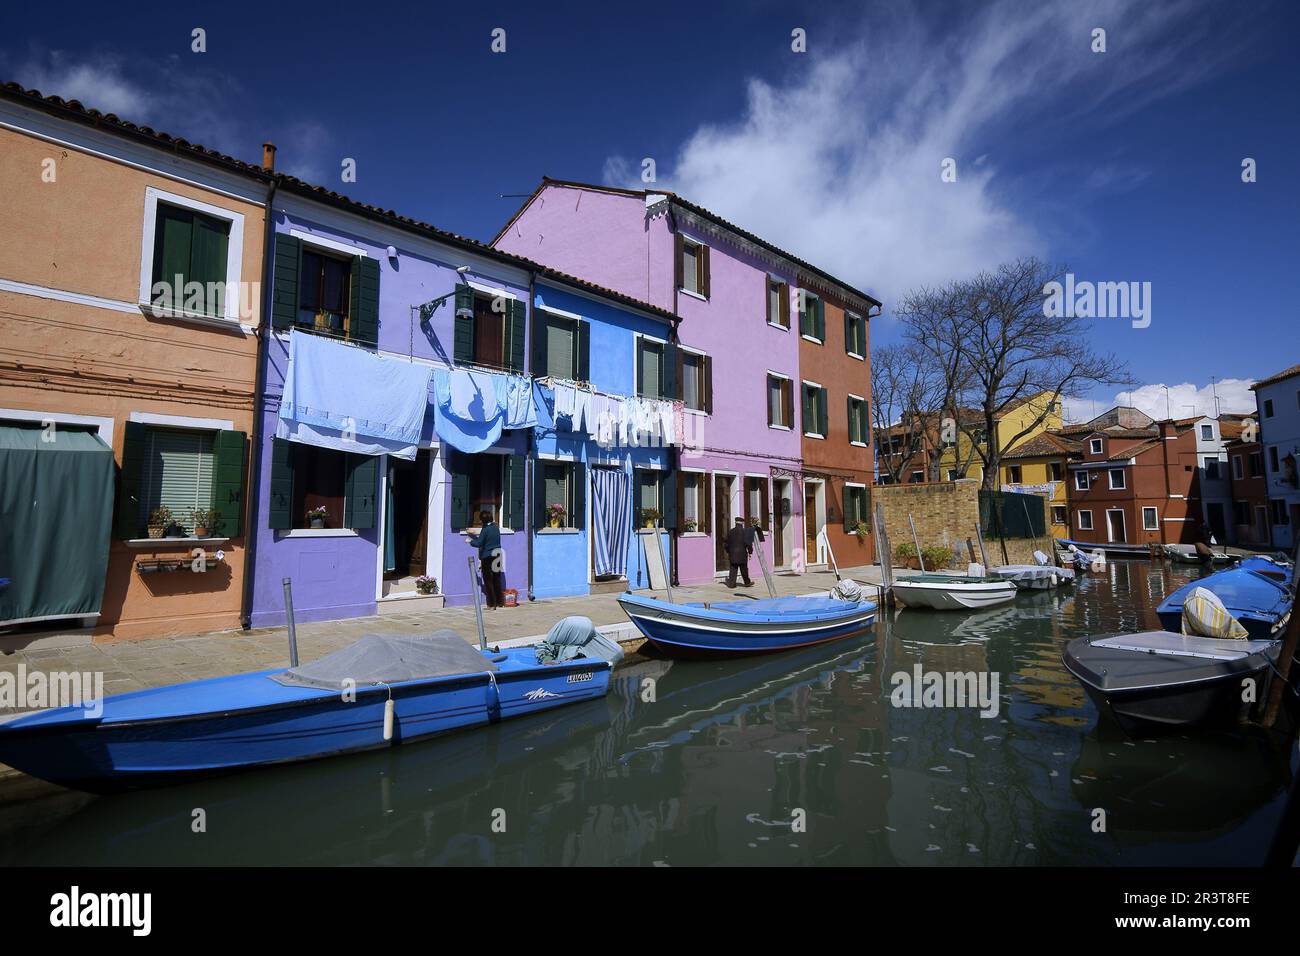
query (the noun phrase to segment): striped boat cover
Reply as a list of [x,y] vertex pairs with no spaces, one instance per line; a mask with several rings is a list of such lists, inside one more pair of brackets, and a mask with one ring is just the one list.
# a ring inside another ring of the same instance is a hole
[[1246,639],[1249,633],[1230,613],[1216,594],[1203,587],[1195,587],[1186,599],[1182,611],[1182,633],[1188,635],[1224,639]]
[[593,558],[594,570],[597,575],[626,574],[627,553],[632,524],[632,477],[622,468],[591,467]]

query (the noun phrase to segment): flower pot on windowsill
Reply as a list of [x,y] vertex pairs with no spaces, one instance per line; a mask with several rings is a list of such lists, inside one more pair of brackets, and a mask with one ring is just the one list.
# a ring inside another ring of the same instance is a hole
[[208,538],[210,529],[205,527],[196,527],[194,533],[196,538]]
[[162,538],[166,527],[162,525],[149,525],[147,531],[149,539],[158,539]]
[[548,521],[548,526],[553,529],[557,529],[562,527],[562,522],[560,518],[556,517],[551,517]]
[[322,518],[312,518],[310,521],[310,529],[325,529],[325,520]]

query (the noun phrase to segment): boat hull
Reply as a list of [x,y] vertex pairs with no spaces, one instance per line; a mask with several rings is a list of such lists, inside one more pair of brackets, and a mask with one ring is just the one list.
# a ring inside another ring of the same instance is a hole
[[667,655],[681,657],[729,657],[780,652],[822,644],[859,634],[874,624],[877,610],[872,602],[860,602],[841,613],[802,616],[794,614],[751,617],[711,610],[703,605],[674,604],[624,593],[619,599],[624,612],[651,644]]
[[[326,757],[406,743],[605,695],[611,670],[604,661],[582,659],[544,666],[524,666],[517,650],[492,677],[485,673],[391,685],[394,715],[392,739],[384,740],[385,708],[389,692],[385,687],[358,689],[355,701],[345,702],[340,694],[279,686],[270,679],[279,669],[105,698],[102,717],[85,717],[80,709],[70,708],[17,718],[0,725],[0,761],[35,777],[76,789],[105,792],[168,784],[204,776]],[[150,695],[188,693],[201,699],[215,693],[246,701],[252,692],[267,697],[262,703],[224,710],[136,719],[114,714],[139,711]]]
[[893,592],[898,601],[906,607],[937,610],[971,610],[997,606],[1014,600],[1018,588],[1011,581],[972,585],[964,585],[911,581],[897,579],[893,586]]

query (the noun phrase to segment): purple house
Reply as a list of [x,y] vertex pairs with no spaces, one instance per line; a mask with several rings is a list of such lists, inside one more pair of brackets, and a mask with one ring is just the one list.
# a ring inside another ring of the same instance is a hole
[[822,529],[837,517],[827,498],[828,476],[803,468],[801,449],[808,413],[796,421],[800,393],[800,327],[791,323],[804,301],[800,291],[828,286],[866,312],[876,301],[704,209],[667,192],[622,189],[547,179],[543,182],[492,242],[495,247],[580,276],[671,312],[680,319],[677,343],[638,342],[637,369],[654,367],[667,347],[676,353],[676,379],[691,425],[678,467],[676,559],[681,584],[709,580],[728,569],[724,537],[737,517],[765,529],[764,549],[775,569],[817,564],[827,560]]

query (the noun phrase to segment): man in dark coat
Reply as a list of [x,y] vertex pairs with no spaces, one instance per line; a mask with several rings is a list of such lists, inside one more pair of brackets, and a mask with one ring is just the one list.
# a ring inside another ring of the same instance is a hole
[[749,578],[747,564],[749,555],[752,551],[751,537],[747,532],[742,518],[737,518],[734,525],[729,531],[726,538],[726,545],[730,568],[726,584],[730,589],[735,587],[737,570],[741,574],[744,586],[752,586],[752,582]]
[[478,551],[480,559],[480,567],[489,610],[503,607],[503,575],[500,570],[501,564],[501,542],[499,529],[491,512],[485,510],[480,512],[481,534],[468,536],[468,543]]

